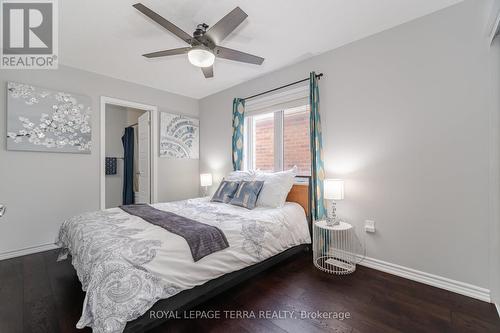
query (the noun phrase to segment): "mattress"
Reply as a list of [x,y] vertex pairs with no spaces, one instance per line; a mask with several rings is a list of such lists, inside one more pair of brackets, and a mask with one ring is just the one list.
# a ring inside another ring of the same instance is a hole
[[116,208],[79,215],[65,221],[61,227],[57,243],[72,256],[72,263],[86,293],[81,317],[76,328],[92,327],[94,332],[122,332],[127,322],[139,317],[160,299],[168,298],[184,290],[189,289],[226,274],[255,264],[295,246],[311,242],[306,216],[299,204],[287,202],[283,208],[270,208],[258,207],[252,210],[227,204],[210,202],[208,198],[199,198],[175,202],[152,204],[155,208],[175,213],[200,222],[215,226],[223,231],[229,243],[229,247],[194,262],[188,244],[183,238]]

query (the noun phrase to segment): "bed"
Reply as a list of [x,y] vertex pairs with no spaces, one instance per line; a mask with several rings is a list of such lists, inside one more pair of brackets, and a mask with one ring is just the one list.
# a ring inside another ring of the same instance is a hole
[[218,228],[223,231],[229,243],[229,248],[211,254],[195,262],[185,239],[118,208],[83,214],[65,221],[61,227],[57,244],[63,248],[59,259],[64,259],[69,254],[86,295],[78,328],[89,326],[96,332],[137,332],[147,330],[163,322],[148,315],[148,310],[183,311],[193,307],[287,258],[305,250],[310,243],[309,202],[309,184],[295,184],[289,194],[284,208],[269,208],[259,207],[252,210],[221,203],[213,203],[207,198],[198,198],[175,202],[153,204],[153,208],[174,213]]

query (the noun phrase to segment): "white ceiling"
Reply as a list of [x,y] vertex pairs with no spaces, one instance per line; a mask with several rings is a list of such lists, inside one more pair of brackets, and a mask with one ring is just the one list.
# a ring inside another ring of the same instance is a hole
[[238,0],[139,0],[190,34],[198,23],[214,24],[236,6],[240,6],[249,16],[221,45],[267,58],[261,67],[217,58],[214,67],[215,78],[205,80],[200,69],[189,64],[186,54],[156,59],[145,59],[142,54],[155,51],[186,46],[182,41],[150,20],[131,6],[138,1],[124,0],[60,0],[60,63],[66,65],[128,81],[195,98],[201,98],[264,74],[395,26],[457,3],[462,0]]

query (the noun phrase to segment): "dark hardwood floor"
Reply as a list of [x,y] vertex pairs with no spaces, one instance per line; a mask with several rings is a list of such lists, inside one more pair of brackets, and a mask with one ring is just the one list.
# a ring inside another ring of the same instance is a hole
[[[355,274],[344,277],[335,277],[314,269],[309,254],[304,254],[287,261],[224,293],[195,309],[219,311],[223,318],[232,310],[251,311],[258,317],[259,311],[292,311],[299,318],[301,311],[349,312],[350,319],[322,318],[313,317],[306,319],[286,318],[254,319],[174,319],[153,330],[154,333],[168,332],[378,332],[500,332],[500,320],[493,305],[415,282],[359,266]],[[84,297],[81,286],[69,261],[56,262],[56,251],[51,251],[23,257],[0,261],[0,333],[33,332],[90,332],[90,329],[76,330],[75,325],[79,318]]]

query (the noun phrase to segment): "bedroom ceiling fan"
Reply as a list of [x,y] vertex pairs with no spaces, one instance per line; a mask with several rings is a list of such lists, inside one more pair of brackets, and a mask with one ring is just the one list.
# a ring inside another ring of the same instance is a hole
[[190,63],[201,68],[205,78],[209,78],[213,77],[213,64],[216,57],[247,63],[259,65],[263,64],[264,58],[232,49],[223,47],[219,45],[228,35],[246,19],[248,15],[239,6],[234,9],[209,29],[208,25],[204,23],[198,25],[192,36],[141,3],[137,3],[132,6],[191,46],[187,47],[165,50],[142,55],[147,58],[153,58],[183,54],[187,53]]

